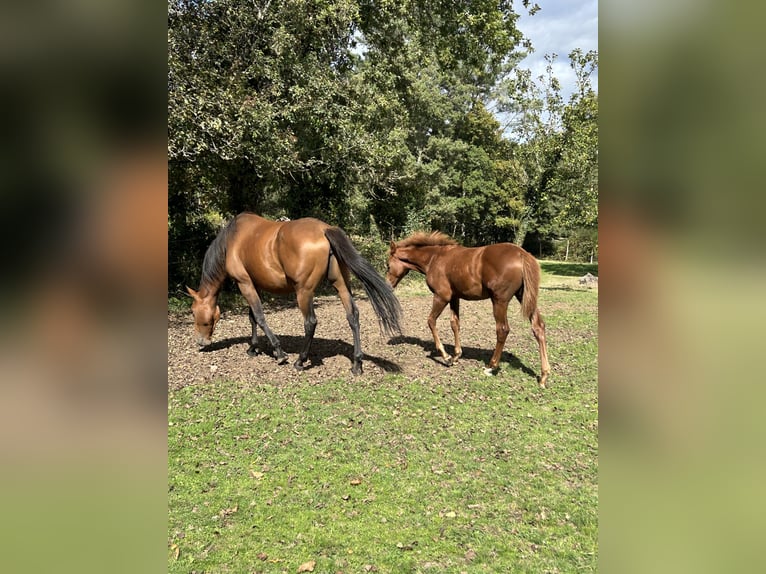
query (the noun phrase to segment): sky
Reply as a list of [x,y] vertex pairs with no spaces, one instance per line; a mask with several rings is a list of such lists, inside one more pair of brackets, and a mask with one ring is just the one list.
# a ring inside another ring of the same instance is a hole
[[[541,8],[534,16],[530,16],[520,3],[515,7],[521,14],[517,23],[518,28],[527,38],[531,39],[535,52],[522,61],[520,67],[532,70],[534,78],[544,73],[546,65],[543,55],[555,52],[558,56],[554,65],[554,74],[562,84],[562,96],[565,102],[575,89],[574,75],[569,67],[568,54],[575,48],[580,48],[585,52],[598,49],[598,0],[535,0]],[[592,85],[598,92],[598,70],[592,77]]]

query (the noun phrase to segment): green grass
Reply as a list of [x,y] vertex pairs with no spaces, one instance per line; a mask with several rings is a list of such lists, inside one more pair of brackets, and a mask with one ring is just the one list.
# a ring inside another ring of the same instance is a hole
[[[454,376],[449,384],[388,374],[380,378],[359,377],[312,384],[307,376],[298,384],[266,379],[255,385],[226,380],[169,392],[169,572],[294,573],[305,562],[314,561],[316,573],[391,572],[591,572],[596,570],[598,529],[597,518],[597,292],[572,286],[574,273],[553,274],[544,268],[543,290],[553,373],[550,389],[540,390],[505,367],[497,377]],[[529,355],[517,354],[524,364],[537,364],[536,352],[530,345]],[[404,285],[406,296],[417,296],[419,288],[416,279]]]

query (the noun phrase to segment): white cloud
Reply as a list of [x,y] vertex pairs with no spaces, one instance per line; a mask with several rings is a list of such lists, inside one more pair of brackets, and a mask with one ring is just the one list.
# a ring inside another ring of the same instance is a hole
[[[557,53],[558,57],[553,69],[562,86],[562,95],[566,101],[575,88],[575,77],[569,66],[568,55],[574,48],[581,48],[585,52],[598,49],[598,0],[537,0],[542,9],[533,16],[529,16],[523,8],[517,24],[522,33],[532,41],[535,52],[520,63],[520,67],[530,69],[535,77],[545,73],[546,63],[544,59],[545,54]],[[597,70],[592,79],[593,89],[598,89]]]

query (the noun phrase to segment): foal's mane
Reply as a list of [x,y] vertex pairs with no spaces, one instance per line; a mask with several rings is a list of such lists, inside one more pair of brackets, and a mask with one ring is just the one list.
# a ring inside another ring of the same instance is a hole
[[457,245],[457,241],[456,241],[445,234],[437,231],[429,233],[427,232],[417,232],[396,244],[400,248],[408,247],[437,246]]

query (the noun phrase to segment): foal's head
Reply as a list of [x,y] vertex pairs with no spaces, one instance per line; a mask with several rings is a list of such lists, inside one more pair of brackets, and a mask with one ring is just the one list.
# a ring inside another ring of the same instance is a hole
[[416,232],[409,237],[397,243],[391,242],[388,264],[387,280],[392,287],[396,287],[399,282],[409,271],[414,269],[425,273],[423,266],[416,263],[417,255],[423,248],[434,247],[449,247],[457,245],[457,242],[441,232]]
[[402,278],[410,271],[411,267],[404,263],[401,259],[397,257],[397,245],[392,241],[390,244],[390,249],[386,279],[393,289],[395,288]]
[[216,298],[212,293],[202,297],[200,293],[192,289],[187,286],[187,291],[193,299],[191,308],[195,323],[195,331],[197,338],[197,344],[201,347],[208,346],[211,342],[211,338],[216,324],[220,318],[220,309],[216,302]]

